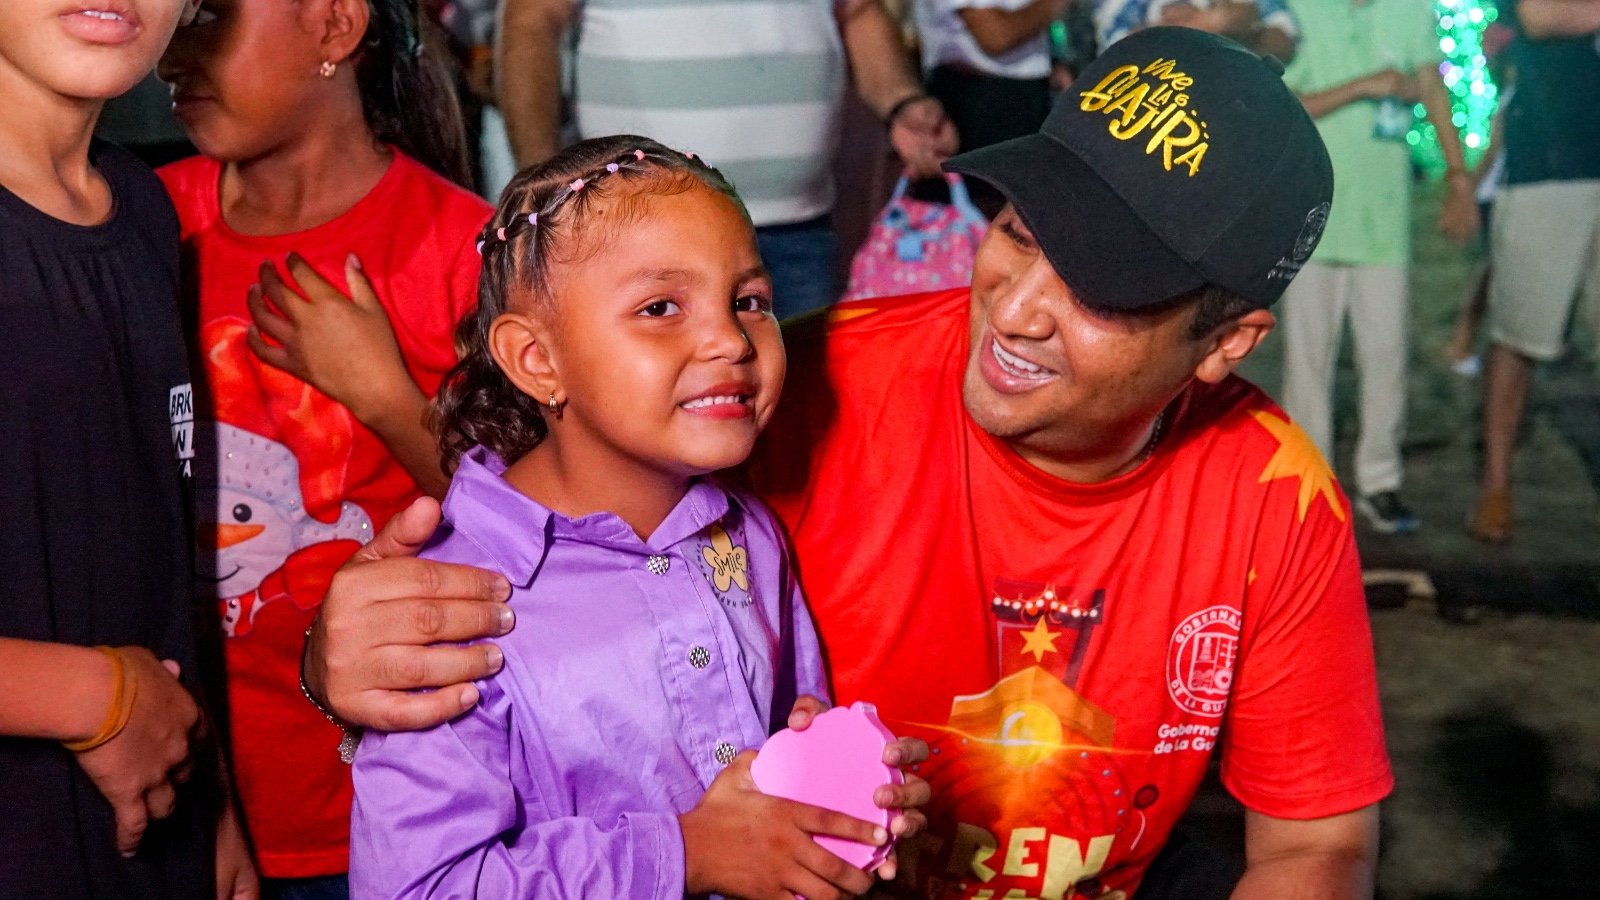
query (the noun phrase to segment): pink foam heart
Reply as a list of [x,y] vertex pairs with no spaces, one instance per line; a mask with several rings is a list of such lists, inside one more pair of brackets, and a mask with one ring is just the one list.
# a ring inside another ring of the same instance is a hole
[[[882,810],[873,803],[873,794],[879,785],[904,783],[900,770],[882,763],[884,749],[896,737],[881,722],[872,703],[859,702],[822,713],[803,731],[787,729],[770,736],[751,765],[751,775],[758,788],[767,794],[827,808],[884,826],[886,831],[897,810]],[[871,871],[883,863],[891,850],[893,837],[880,847],[827,836],[815,836],[817,843],[856,867]]]

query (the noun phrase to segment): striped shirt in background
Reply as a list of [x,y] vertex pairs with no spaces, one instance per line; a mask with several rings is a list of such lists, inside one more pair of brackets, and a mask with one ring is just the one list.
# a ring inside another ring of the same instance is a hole
[[844,53],[833,0],[581,0],[573,91],[578,125],[582,137],[634,132],[704,157],[734,182],[758,227],[803,221],[827,214],[835,202],[831,165],[838,141],[841,105],[847,76]]

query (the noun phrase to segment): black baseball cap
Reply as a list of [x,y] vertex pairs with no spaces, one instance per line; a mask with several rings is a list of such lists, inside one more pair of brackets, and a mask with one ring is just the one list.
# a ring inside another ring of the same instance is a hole
[[947,161],[944,168],[991,183],[1012,203],[1054,268],[1072,290],[1094,305],[1127,311],[1152,306],[1207,285],[1221,286],[1264,308],[1275,302],[1316,246],[1331,208],[1333,169],[1319,132],[1299,100],[1281,81],[1282,65],[1231,40],[1188,28],[1158,27],[1139,31],[1107,48],[1061,95],[1038,133],[961,154]]

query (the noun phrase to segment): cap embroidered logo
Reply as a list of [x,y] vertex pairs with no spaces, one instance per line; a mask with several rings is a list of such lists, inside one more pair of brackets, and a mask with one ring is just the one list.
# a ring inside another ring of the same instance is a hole
[[1157,59],[1142,68],[1135,65],[1125,65],[1110,72],[1093,89],[1082,92],[1079,109],[1115,117],[1107,125],[1111,135],[1121,141],[1129,141],[1148,130],[1152,132],[1143,150],[1149,156],[1160,146],[1164,170],[1172,171],[1174,165],[1185,166],[1191,178],[1198,173],[1208,147],[1207,125],[1190,106],[1191,99],[1187,91],[1195,81],[1178,68],[1174,59]]

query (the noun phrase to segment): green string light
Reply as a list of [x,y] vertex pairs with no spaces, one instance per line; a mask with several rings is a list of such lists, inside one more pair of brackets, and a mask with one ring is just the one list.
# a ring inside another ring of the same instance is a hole
[[[1452,118],[1460,132],[1468,165],[1474,165],[1488,147],[1491,120],[1496,107],[1499,92],[1489,70],[1483,44],[1484,30],[1500,16],[1492,0],[1434,0],[1439,48],[1445,56],[1440,73],[1451,98]],[[1426,119],[1424,107],[1420,103],[1415,106],[1415,123],[1407,138],[1417,165],[1434,175],[1443,172],[1445,164],[1435,127]]]

